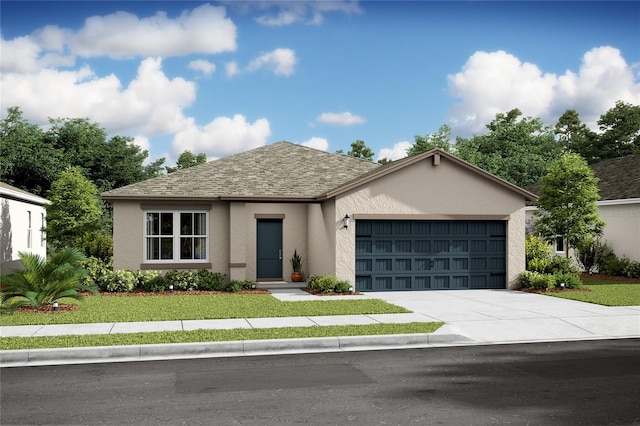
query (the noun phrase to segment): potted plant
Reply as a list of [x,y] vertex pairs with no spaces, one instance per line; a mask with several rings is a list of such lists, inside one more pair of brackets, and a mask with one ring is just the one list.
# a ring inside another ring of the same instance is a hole
[[290,260],[291,265],[293,271],[291,275],[291,280],[294,282],[303,282],[302,265],[302,260],[301,256],[297,254],[297,250],[294,250],[294,254]]

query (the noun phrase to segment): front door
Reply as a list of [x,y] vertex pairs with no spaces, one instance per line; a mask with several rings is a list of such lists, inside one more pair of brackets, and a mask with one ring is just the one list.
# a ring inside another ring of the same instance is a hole
[[282,248],[282,219],[259,219],[257,222],[257,279],[270,280],[283,280]]

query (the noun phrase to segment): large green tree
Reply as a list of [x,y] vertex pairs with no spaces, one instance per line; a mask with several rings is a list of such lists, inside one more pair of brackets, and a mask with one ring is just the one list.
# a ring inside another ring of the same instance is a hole
[[369,161],[373,161],[374,153],[366,144],[363,140],[355,140],[351,145],[351,150],[347,152],[347,155],[358,158],[361,158]]
[[426,135],[423,137],[419,135],[414,135],[414,143],[407,151],[407,156],[413,156],[430,150],[435,148],[439,148],[448,152],[452,152],[451,137],[451,128],[445,124],[440,127],[436,132]]
[[596,148],[597,135],[592,131],[580,120],[578,112],[570,109],[565,111],[559,119],[555,126],[555,133],[560,143],[571,151],[579,154],[589,161],[590,158],[597,158],[597,146]]
[[514,109],[505,114],[499,113],[493,121],[487,125],[488,132],[468,139],[458,138],[456,145],[456,152],[459,157],[519,186],[524,186],[537,182],[546,174],[549,164],[561,155],[562,147],[555,139],[553,131],[550,127],[544,125],[539,118],[523,117],[520,109]]
[[94,233],[103,231],[105,227],[103,217],[102,201],[100,200],[97,187],[83,175],[81,168],[68,166],[61,174],[59,178],[53,182],[49,195],[50,204],[46,206],[47,217],[46,230],[48,243],[53,247],[62,248],[72,246],[75,240],[88,233]]
[[206,154],[202,153],[195,155],[189,150],[185,150],[179,156],[175,167],[166,166],[167,173],[172,173],[179,170],[187,168],[206,163],[207,159]]
[[600,152],[600,157],[596,160],[602,160],[612,158],[623,157],[631,154],[640,153],[640,105],[634,105],[620,101],[617,101],[615,106],[602,115],[598,121],[599,128],[601,133],[598,137],[598,148]]
[[569,247],[575,247],[578,243],[586,238],[593,238],[601,235],[605,223],[600,219],[596,203],[599,199],[597,179],[584,159],[578,154],[567,152],[551,165],[548,172],[543,178],[537,205],[538,209],[535,214],[538,218],[535,224],[536,231],[546,239],[550,241],[559,236],[563,237],[565,241],[565,254],[568,258]]

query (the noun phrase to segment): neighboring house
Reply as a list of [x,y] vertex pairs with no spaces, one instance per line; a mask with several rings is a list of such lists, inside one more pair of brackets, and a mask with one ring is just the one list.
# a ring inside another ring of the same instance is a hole
[[0,274],[8,274],[13,270],[22,266],[18,256],[18,252],[29,252],[46,257],[46,236],[43,230],[46,222],[46,215],[45,206],[50,201],[7,184],[0,182]]
[[[599,180],[598,184],[600,199],[597,203],[601,219],[607,224],[604,229],[603,238],[619,257],[626,257],[640,262],[640,154],[602,161],[590,166],[595,175]],[[538,209],[534,206],[527,206],[527,226],[532,226],[535,219],[534,212]],[[540,189],[540,182],[526,188],[537,195]],[[557,253],[564,252],[563,243],[559,238],[556,243],[556,249]]]
[[279,142],[107,192],[101,196],[114,206],[114,267],[118,269],[149,269],[160,270],[204,268],[226,274],[231,280],[288,281],[291,271],[289,260],[295,250],[302,255],[304,276],[330,274],[353,283],[358,291],[494,288],[514,287],[517,275],[525,268],[525,202],[536,199],[534,195],[438,149],[384,165],[340,154],[333,154],[286,142]]

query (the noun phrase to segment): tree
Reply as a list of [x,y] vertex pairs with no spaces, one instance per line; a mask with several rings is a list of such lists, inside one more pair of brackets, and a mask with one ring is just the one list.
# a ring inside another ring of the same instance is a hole
[[63,167],[62,153],[44,140],[44,134],[38,126],[31,124],[24,118],[21,109],[17,107],[8,108],[8,116],[0,122],[0,180],[7,183],[45,198],[51,183],[59,174]]
[[379,159],[377,162],[382,165],[385,165],[393,162],[394,161],[389,158],[385,157],[386,158]]
[[597,203],[599,198],[597,185],[598,181],[584,159],[579,154],[566,152],[549,169],[548,173],[544,176],[540,190],[540,196],[537,202],[538,211],[534,214],[538,217],[535,227],[539,234],[549,241],[559,236],[563,237],[565,242],[565,254],[568,258],[569,247],[575,247],[586,238],[593,238],[601,235],[605,224],[599,217]]
[[556,142],[552,129],[544,125],[539,118],[520,118],[522,114],[520,110],[514,109],[505,114],[499,113],[493,121],[487,125],[488,133],[467,139],[458,138],[456,145],[457,156],[519,186],[524,186],[537,182],[546,174],[549,164],[560,156],[562,151],[561,145]]
[[84,177],[80,168],[69,166],[52,185],[49,195],[50,204],[46,206],[47,218],[46,229],[48,242],[54,247],[67,247],[72,245],[77,238],[81,237],[86,233],[92,233],[104,230],[105,225],[102,219],[103,215],[102,202],[99,197],[97,188],[91,181]]
[[373,161],[374,153],[370,148],[366,146],[365,142],[361,140],[355,140],[351,145],[351,150],[346,154],[350,156],[357,158],[361,158],[369,161]]
[[598,137],[597,147],[600,153],[598,161],[612,158],[623,157],[631,154],[640,153],[640,106],[618,101],[615,106],[600,117],[598,123],[601,133]]
[[579,154],[589,162],[593,162],[592,158],[597,158],[598,154],[596,145],[597,135],[593,132],[580,120],[578,112],[574,110],[566,110],[555,125],[555,133],[560,143],[566,148],[574,152]]
[[187,168],[206,163],[207,159],[206,154],[202,153],[195,155],[188,150],[184,150],[179,156],[177,162],[176,167],[166,167],[167,173],[172,173],[179,170]]
[[94,294],[98,294],[98,288],[93,284],[82,283],[79,279],[88,273],[80,264],[88,259],[79,251],[73,248],[67,248],[52,255],[48,261],[40,255],[20,252],[19,256],[24,266],[23,270],[16,271],[9,275],[0,276],[0,282],[3,282],[3,288],[0,297],[2,308],[11,311],[22,306],[31,306],[35,308],[50,304],[61,299],[68,298],[81,301],[83,297],[80,291],[89,291]]
[[419,135],[414,135],[414,143],[407,151],[407,156],[413,156],[430,150],[436,148],[440,148],[447,152],[452,152],[452,148],[450,140],[451,138],[451,128],[445,124],[440,127],[436,132],[427,135],[423,137]]

